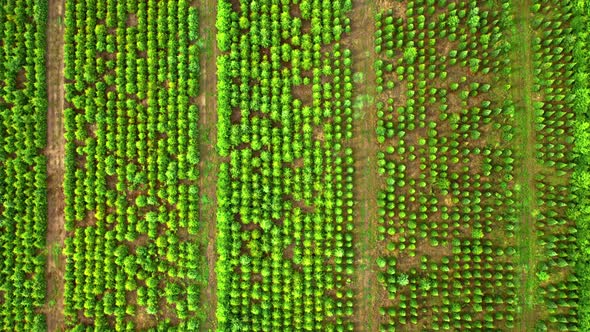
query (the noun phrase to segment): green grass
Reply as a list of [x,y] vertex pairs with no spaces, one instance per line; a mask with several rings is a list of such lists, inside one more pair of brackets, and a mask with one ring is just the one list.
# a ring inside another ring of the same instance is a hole
[[212,202],[208,196],[206,195],[202,195],[201,198],[201,202],[203,207],[208,207]]
[[361,110],[370,105],[374,102],[374,98],[372,95],[368,94],[362,94],[364,95],[359,95],[354,99],[353,108],[355,112],[353,116],[354,116],[355,120],[365,118],[358,115],[363,112]]
[[52,246],[51,258],[52,258],[54,264],[57,266],[59,262],[59,258],[62,253],[62,249],[60,243],[58,242],[54,242]]
[[521,202],[520,223],[516,233],[519,238],[519,263],[523,273],[523,281],[521,299],[522,316],[521,321],[521,329],[528,330],[533,328],[528,323],[534,323],[535,311],[534,305],[536,301],[536,289],[538,285],[538,279],[535,274],[537,262],[536,258],[537,248],[535,226],[536,214],[538,213],[535,196],[534,176],[537,166],[535,151],[534,115],[533,100],[533,85],[532,33],[529,23],[529,5],[527,0],[514,1],[515,11],[515,25],[513,33],[513,66],[516,70],[512,74],[512,80],[513,98],[517,104],[517,108],[515,116],[517,132],[517,144],[513,144],[521,160],[521,169],[516,179],[519,190],[517,194]]

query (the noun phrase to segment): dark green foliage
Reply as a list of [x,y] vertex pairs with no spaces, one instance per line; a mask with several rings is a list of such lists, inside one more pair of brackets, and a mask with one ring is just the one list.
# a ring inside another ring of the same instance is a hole
[[[374,65],[377,88],[377,139],[381,148],[377,160],[383,188],[377,192],[379,223],[377,245],[386,248],[376,262],[381,289],[391,301],[381,304],[381,330],[406,330],[425,327],[435,330],[505,330],[514,326],[508,315],[516,310],[517,290],[515,263],[504,253],[513,250],[516,206],[513,177],[514,171],[511,113],[514,108],[513,102],[496,97],[501,90],[500,81],[510,79],[507,75],[501,76],[501,63],[493,63],[494,58],[510,57],[506,50],[492,58],[492,41],[507,40],[510,26],[493,23],[505,13],[473,1],[405,1],[401,6],[406,15],[402,18],[396,10],[384,10],[376,15],[375,49],[378,57]],[[500,129],[496,139],[491,133],[495,127]],[[477,38],[477,34],[487,34],[488,38]]]
[[573,12],[575,16],[572,26],[577,37],[573,50],[574,60],[576,64],[575,83],[573,91],[575,98],[573,109],[575,116],[573,127],[573,135],[574,141],[573,146],[574,160],[576,168],[572,175],[571,184],[576,203],[569,212],[570,217],[576,221],[577,231],[576,235],[577,243],[577,249],[572,258],[574,262],[578,281],[577,290],[579,294],[578,312],[579,330],[583,331],[590,330],[590,112],[590,82],[589,78],[590,72],[590,58],[589,54],[590,37],[588,33],[590,26],[590,7],[586,1],[584,7],[580,1],[579,6],[574,6]]

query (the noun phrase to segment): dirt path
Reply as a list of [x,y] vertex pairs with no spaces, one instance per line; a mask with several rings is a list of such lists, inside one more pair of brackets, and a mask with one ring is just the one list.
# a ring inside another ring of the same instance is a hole
[[47,25],[47,51],[46,56],[47,78],[48,107],[47,122],[47,143],[46,154],[48,162],[47,166],[48,182],[48,220],[46,241],[47,245],[47,266],[46,270],[47,290],[47,299],[46,310],[48,331],[61,331],[65,330],[63,311],[64,305],[63,300],[65,260],[62,251],[65,236],[64,223],[64,197],[63,190],[64,164],[63,160],[65,142],[62,116],[64,104],[63,51],[63,42],[64,28],[63,24],[64,6],[64,0],[48,0],[49,10]]
[[520,302],[522,310],[519,331],[529,331],[533,330],[538,314],[534,307],[536,278],[535,273],[536,261],[536,241],[535,222],[536,200],[534,175],[536,170],[534,114],[533,101],[532,97],[534,80],[533,73],[533,56],[531,48],[532,33],[530,23],[531,19],[530,0],[516,0],[513,2],[515,9],[515,31],[513,43],[515,48],[513,52],[513,65],[514,71],[512,75],[513,97],[517,105],[516,120],[517,132],[519,141],[514,146],[521,147],[519,154],[521,158],[520,163],[520,169],[515,180],[520,186],[520,195],[522,203],[519,228],[520,265],[522,269],[522,282],[520,295]]
[[373,44],[375,7],[372,0],[361,0],[355,1],[351,19],[352,23],[349,47],[353,56],[353,63],[355,87],[354,132],[353,143],[354,149],[356,178],[354,190],[355,203],[355,233],[357,265],[356,282],[357,303],[356,314],[356,329],[360,331],[377,331],[379,327],[379,319],[377,297],[377,292],[379,288],[375,267],[375,261],[378,255],[377,244],[377,191],[380,186],[377,167],[376,155],[379,150],[375,132],[377,121],[376,110],[373,99],[376,94],[375,79],[373,64],[376,57]]
[[217,285],[215,272],[216,252],[216,211],[217,201],[216,196],[217,170],[220,160],[215,148],[217,140],[216,126],[217,122],[217,105],[216,86],[217,82],[216,71],[216,60],[218,53],[216,42],[215,16],[216,10],[216,0],[198,0],[200,15],[200,30],[202,41],[202,51],[200,60],[201,72],[200,96],[198,102],[200,109],[199,128],[201,136],[200,143],[201,160],[200,165],[200,188],[201,192],[200,221],[203,226],[203,242],[206,246],[206,257],[208,268],[208,285],[202,294],[201,300],[205,309],[206,319],[202,331],[216,331],[217,323],[215,314],[217,299],[216,295]]

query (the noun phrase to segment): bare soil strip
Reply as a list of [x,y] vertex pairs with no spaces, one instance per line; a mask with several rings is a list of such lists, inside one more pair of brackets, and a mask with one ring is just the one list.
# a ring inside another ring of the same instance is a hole
[[63,190],[64,166],[64,149],[65,143],[63,121],[64,94],[63,57],[64,27],[63,23],[64,7],[64,0],[48,0],[49,9],[47,25],[47,45],[46,56],[48,107],[47,120],[47,146],[45,152],[47,159],[47,180],[48,220],[46,241],[47,245],[47,265],[46,269],[47,291],[47,302],[45,310],[47,317],[47,323],[48,331],[63,331],[65,328],[63,311],[64,305],[63,297],[65,260],[62,251],[65,236],[64,221],[64,197]]
[[216,60],[218,53],[216,42],[216,32],[215,25],[217,0],[199,0],[198,5],[200,16],[200,32],[202,49],[200,60],[201,71],[200,92],[198,103],[200,109],[199,128],[201,134],[200,145],[201,160],[200,165],[200,188],[201,192],[200,209],[200,220],[202,227],[202,240],[206,248],[206,256],[208,271],[208,286],[203,291],[201,298],[205,311],[206,319],[202,331],[214,331],[218,327],[215,314],[217,299],[216,293],[217,285],[215,270],[216,254],[216,209],[217,205],[216,192],[218,166],[221,161],[216,151],[217,133],[216,127],[217,121],[217,102],[216,87],[217,83],[216,70]]
[[377,239],[377,193],[380,187],[377,167],[376,154],[381,149],[376,139],[375,129],[377,124],[377,116],[374,101],[376,94],[376,83],[373,65],[376,58],[373,41],[375,8],[373,0],[360,0],[354,2],[354,7],[351,16],[351,33],[348,38],[349,42],[346,46],[350,48],[352,53],[355,85],[354,102],[354,135],[353,140],[355,163],[355,185],[354,189],[355,205],[355,235],[357,266],[355,285],[357,297],[355,320],[357,331],[378,331],[379,323],[377,294],[379,289],[375,267],[375,261],[379,254]]
[[516,0],[513,2],[515,9],[515,28],[513,42],[513,72],[512,76],[513,96],[517,106],[516,119],[516,130],[519,140],[515,147],[520,147],[520,169],[515,180],[520,186],[521,211],[519,229],[520,265],[522,270],[521,279],[522,277],[521,291],[519,295],[522,310],[519,331],[532,331],[538,316],[534,308],[535,289],[536,279],[535,275],[536,259],[536,234],[535,230],[536,192],[534,176],[537,168],[535,153],[535,136],[533,98],[532,98],[534,79],[533,74],[532,33],[530,23],[531,19],[530,0]]

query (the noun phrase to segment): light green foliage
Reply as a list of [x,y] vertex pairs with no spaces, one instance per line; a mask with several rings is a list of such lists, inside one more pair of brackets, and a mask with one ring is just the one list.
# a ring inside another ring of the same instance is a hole
[[46,284],[44,268],[46,264],[47,194],[47,162],[44,152],[46,145],[47,121],[47,95],[45,57],[46,47],[47,1],[0,1],[0,86],[0,192],[0,302],[0,331],[43,331],[47,329],[45,316]]
[[198,129],[199,111],[192,98],[197,95],[199,78],[198,11],[185,0],[163,1],[113,1],[67,0],[65,4],[65,93],[69,107],[64,112],[66,144],[64,191],[67,236],[64,250],[66,257],[64,294],[66,326],[74,330],[134,330],[138,325],[138,313],[144,316],[143,329],[198,331],[204,314],[197,295],[206,282],[201,273],[204,259],[201,246],[195,238],[199,229],[198,199],[199,133]]
[[[353,109],[360,118],[373,97],[356,96],[353,106],[352,53],[338,42],[350,29],[346,12],[351,5],[351,1],[301,1],[296,3],[267,1],[241,2],[242,10],[234,11],[222,0],[219,4],[217,37],[222,54],[218,58],[217,146],[219,153],[227,158],[220,168],[217,191],[217,251],[219,258],[216,266],[218,304],[217,309],[218,328],[223,331],[277,331],[300,330],[314,331],[351,330],[354,326],[352,318],[355,304],[352,283],[354,270],[353,229],[353,156],[349,146],[352,135]],[[301,18],[294,14],[298,8]]]

